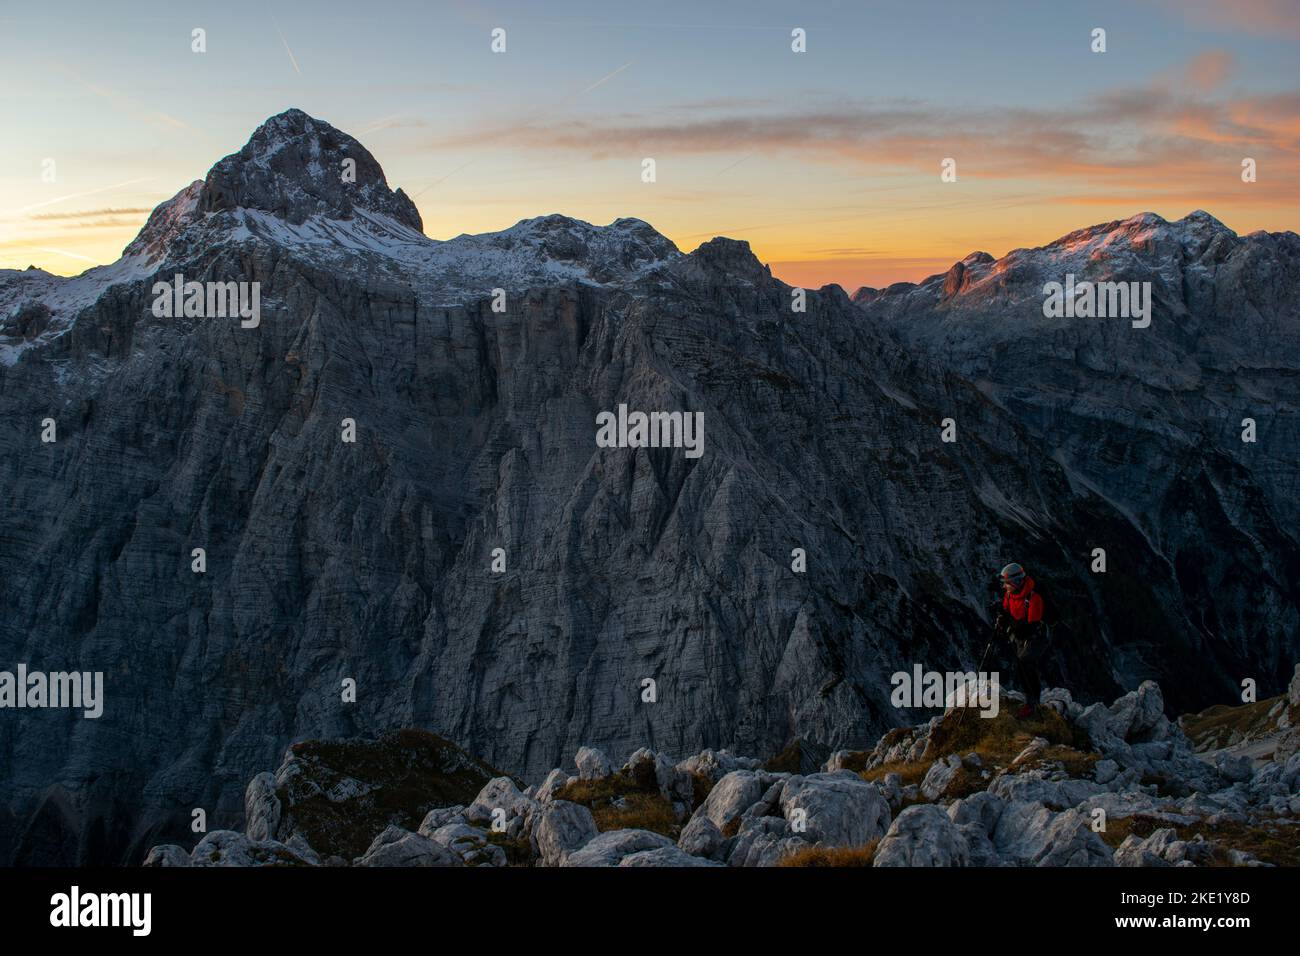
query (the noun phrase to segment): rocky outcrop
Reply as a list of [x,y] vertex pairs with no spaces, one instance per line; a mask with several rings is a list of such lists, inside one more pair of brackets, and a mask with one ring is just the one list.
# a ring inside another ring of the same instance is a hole
[[621,865],[625,858],[650,850],[676,850],[671,839],[660,834],[644,830],[629,829],[604,832],[594,837],[577,850],[568,854],[560,865],[567,867],[600,867]]
[[[1196,753],[1178,724],[1164,719],[1160,687],[1148,683],[1104,707],[1082,707],[1060,688],[1043,695],[1069,702],[1059,710],[1044,706],[1025,723],[1007,714],[1015,701],[1005,700],[1001,717],[962,721],[958,710],[884,737],[871,752],[831,755],[823,772],[803,774],[746,769],[754,760],[703,753],[679,761],[642,747],[619,769],[584,746],[574,760],[588,775],[572,778],[558,768],[545,776],[555,784],[544,801],[506,777],[492,778],[467,803],[427,811],[417,833],[391,823],[368,835],[366,849],[351,859],[334,843],[308,844],[299,831],[282,842],[252,835],[268,828],[268,775],[258,775],[249,786],[248,835],[226,831],[206,835],[191,853],[176,845],[156,845],[146,857],[146,866],[245,866],[274,865],[610,867],[869,865],[882,867],[993,866],[1179,866],[1300,864],[1293,845],[1300,823],[1300,754],[1248,760],[1223,749]],[[661,787],[655,769],[690,767],[711,783],[690,799],[684,813],[665,814],[674,783]],[[900,785],[900,777],[934,781],[939,767],[945,786]],[[935,757],[960,742],[966,756]],[[407,800],[424,807],[427,794],[407,791]],[[883,760],[901,747],[913,756]],[[859,772],[841,765],[863,763]],[[713,782],[706,768],[722,774]]]
[[444,867],[461,865],[461,858],[447,846],[430,838],[404,830],[394,825],[388,827],[378,836],[364,854],[354,862],[356,866],[369,867]]

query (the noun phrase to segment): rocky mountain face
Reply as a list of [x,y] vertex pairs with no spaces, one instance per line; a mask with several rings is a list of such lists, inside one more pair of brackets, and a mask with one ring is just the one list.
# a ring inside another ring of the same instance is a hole
[[[1300,235],[1258,232],[1241,238],[1204,211],[1172,223],[1150,213],[1074,232],[1040,249],[1018,249],[999,259],[978,252],[920,284],[901,283],[884,290],[860,289],[853,298],[867,317],[964,377],[1026,429],[1032,441],[1061,465],[1071,485],[1101,495],[1141,535],[1140,547],[1167,570],[1171,587],[1154,607],[1135,601],[1108,603],[1097,612],[1112,620],[1119,615],[1163,618],[1180,633],[1180,650],[1173,655],[1163,627],[1105,649],[1117,673],[1155,673],[1164,667],[1196,689],[1217,681],[1225,688],[1251,675],[1276,688],[1289,669],[1300,630],[1300,568],[1297,452],[1300,436]],[[1071,274],[1077,282],[1150,283],[1152,299],[1150,325],[1140,328],[1125,318],[1047,317],[1043,309],[1045,283],[1064,283]],[[1131,554],[1108,550],[1110,574],[1132,575]],[[1243,441],[1247,418],[1253,422],[1253,441]],[[1194,693],[1178,701],[1187,708],[1199,703]],[[1106,546],[1102,535],[1092,535],[1087,546]]]
[[[916,717],[891,707],[889,674],[904,669],[973,669],[987,638],[990,575],[1009,559],[1025,563],[1065,610],[1047,673],[1081,700],[1105,699],[1157,677],[1181,711],[1236,697],[1244,676],[1275,694],[1297,649],[1294,420],[1297,239],[1293,234],[1183,242],[1199,219],[1127,246],[1123,264],[1163,282],[1150,340],[1117,339],[1113,326],[1062,327],[1040,342],[1027,291],[1039,275],[971,258],[959,278],[850,299],[837,286],[808,292],[805,312],[742,242],[715,238],[687,256],[638,219],[598,227],[552,215],[497,233],[435,242],[360,143],[296,110],[270,119],[244,148],[157,210],[119,262],[66,280],[35,270],[0,275],[0,605],[0,660],[47,671],[104,671],[105,714],[92,721],[66,710],[8,711],[0,722],[0,862],[139,861],[149,846],[186,835],[196,806],[218,827],[243,814],[245,782],[297,740],[375,736],[401,726],[435,731],[508,774],[534,780],[586,743],[613,751],[776,753],[796,737],[824,750],[868,747],[883,730]],[[704,450],[598,447],[596,416],[619,409],[704,413]],[[261,320],[154,315],[154,282],[259,283]],[[1254,413],[1261,441],[1237,449],[1227,424]],[[1107,548],[1108,573],[1089,570],[1095,546]],[[345,159],[356,159],[356,183],[338,178]]]
[[[404,760],[394,760],[393,739],[296,745],[275,774],[261,773],[248,785],[244,829],[202,834],[191,850],[173,843],[153,847],[144,862],[150,866],[420,866],[650,867],[1271,866],[1300,864],[1300,664],[1284,696],[1170,722],[1160,688],[1150,680],[1113,703],[1082,706],[1065,689],[1048,689],[1039,712],[1025,721],[1008,715],[1016,695],[991,719],[953,709],[924,723],[890,731],[869,752],[835,752],[823,766],[805,773],[712,749],[680,761],[641,747],[619,768],[600,750],[583,746],[573,758],[574,773],[559,767],[523,790],[509,776],[496,777],[459,803],[422,810],[436,788],[445,793],[448,780],[435,776],[414,788]],[[1185,728],[1204,735],[1211,727],[1238,737],[1225,745],[1194,745]],[[343,831],[312,825],[323,806],[351,821]],[[319,762],[303,762],[303,752],[323,750],[342,758],[323,775]],[[473,769],[474,761],[441,743],[442,761]],[[358,800],[389,807],[388,817],[357,809]],[[407,733],[406,748],[418,748],[425,740]]]

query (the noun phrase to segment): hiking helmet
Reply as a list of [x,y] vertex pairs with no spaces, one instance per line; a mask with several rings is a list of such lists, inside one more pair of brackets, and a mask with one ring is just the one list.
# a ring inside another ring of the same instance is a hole
[[1026,574],[1022,566],[1017,563],[1010,563],[1003,568],[999,575],[1001,581],[1005,584],[1009,584],[1018,589],[1022,584],[1025,578]]

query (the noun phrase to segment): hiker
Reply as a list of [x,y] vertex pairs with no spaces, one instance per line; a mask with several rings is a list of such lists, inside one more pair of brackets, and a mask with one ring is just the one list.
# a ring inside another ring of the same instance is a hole
[[1010,563],[1003,568],[999,575],[1003,591],[1002,602],[995,625],[995,632],[1011,643],[1015,649],[1017,682],[1027,701],[1014,715],[1023,721],[1035,712],[1042,689],[1038,663],[1046,648],[1047,640],[1043,599],[1035,590],[1035,580],[1028,575],[1020,564]]

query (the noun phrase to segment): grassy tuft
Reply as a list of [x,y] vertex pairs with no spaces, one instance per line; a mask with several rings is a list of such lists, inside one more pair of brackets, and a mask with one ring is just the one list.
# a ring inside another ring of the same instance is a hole
[[799,851],[784,858],[778,863],[778,867],[807,868],[817,868],[868,867],[872,866],[879,841],[875,840],[863,846],[839,848],[812,847]]
[[645,829],[675,838],[680,831],[671,803],[659,791],[652,774],[637,779],[620,771],[608,777],[597,780],[579,780],[558,789],[554,799],[566,800],[586,806],[592,811],[598,830]]
[[1227,850],[1237,849],[1250,853],[1262,861],[1277,866],[1300,867],[1300,836],[1295,825],[1273,818],[1268,818],[1254,825],[1242,823],[1223,823],[1212,825],[1202,821],[1185,825],[1177,825],[1144,815],[1137,815],[1108,821],[1106,830],[1098,835],[1113,848],[1118,848],[1129,834],[1133,834],[1145,839],[1160,828],[1173,828],[1177,839],[1190,841],[1198,834],[1215,846],[1211,865],[1230,866]]

